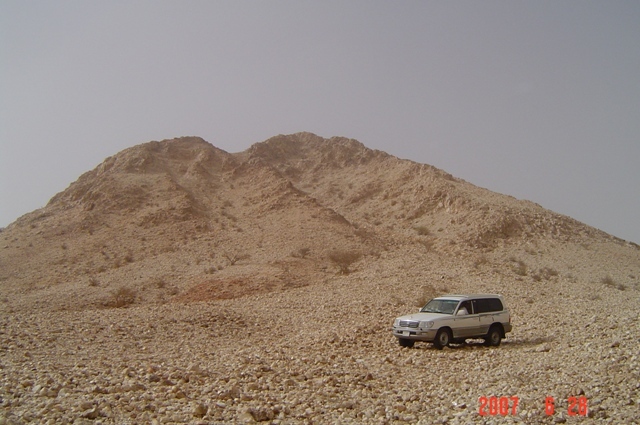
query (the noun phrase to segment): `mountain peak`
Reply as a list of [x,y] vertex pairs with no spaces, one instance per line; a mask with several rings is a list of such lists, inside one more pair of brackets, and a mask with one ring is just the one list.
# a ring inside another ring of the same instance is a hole
[[[441,268],[444,260],[455,257],[460,265],[477,261],[478,254],[500,257],[517,251],[558,252],[555,243],[568,247],[585,246],[595,242],[621,244],[602,232],[534,204],[479,188],[432,166],[401,159],[367,147],[357,140],[341,137],[323,138],[309,132],[275,136],[236,154],[228,153],[195,136],[144,143],[124,150],[108,158],[51,199],[46,207],[26,215],[0,233],[5,249],[0,250],[0,265],[0,280],[19,290],[35,281],[56,296],[56,285],[81,285],[89,277],[103,282],[104,288],[132,279],[147,287],[157,280],[174,282],[179,291],[188,291],[214,278],[228,298],[226,282],[250,280],[261,275],[268,290],[324,280],[335,266],[328,257],[333,252],[357,253],[371,267],[378,259],[391,268],[409,256]],[[490,278],[499,279],[511,276],[510,266],[497,264]],[[89,305],[99,305],[99,291],[86,291],[84,286]],[[637,252],[620,250],[618,256],[633,262]],[[260,286],[236,290],[235,296],[265,288]],[[170,297],[160,287],[151,291],[166,300]],[[553,255],[549,263],[560,261],[564,254]],[[601,264],[594,263],[592,273],[600,273]],[[208,296],[222,296],[220,291],[211,289]],[[69,301],[62,297],[57,302],[64,306]]]

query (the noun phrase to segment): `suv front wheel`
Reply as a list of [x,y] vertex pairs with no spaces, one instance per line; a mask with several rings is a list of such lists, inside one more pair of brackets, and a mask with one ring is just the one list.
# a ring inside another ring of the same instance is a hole
[[438,349],[442,349],[447,346],[448,346],[452,338],[450,329],[440,329],[437,333],[434,342],[434,346]]
[[399,344],[400,346],[408,348],[412,348],[414,346],[414,342],[413,340],[405,339],[400,338],[399,340],[398,338]]

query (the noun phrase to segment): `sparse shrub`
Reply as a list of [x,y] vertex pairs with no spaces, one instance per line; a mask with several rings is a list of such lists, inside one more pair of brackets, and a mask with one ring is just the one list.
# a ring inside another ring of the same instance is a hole
[[521,260],[515,260],[514,258],[515,265],[514,263],[513,269],[514,273],[520,276],[526,276],[528,268],[525,262]]
[[95,276],[91,276],[89,279],[89,286],[94,287],[95,287],[99,286],[99,282],[97,278]]
[[124,259],[127,263],[131,263],[135,260],[134,259],[132,252],[128,252],[128,253],[124,258]]
[[416,226],[414,228],[418,234],[418,235],[425,236],[430,234],[430,233],[429,229],[425,226]]
[[423,307],[429,301],[438,295],[437,290],[432,285],[428,285],[423,287],[421,292],[417,299],[416,298],[415,306],[419,307]]
[[422,245],[429,251],[432,249],[435,243],[434,240],[430,239],[422,239],[418,241],[421,245]]
[[163,278],[159,277],[160,278],[156,278],[153,282],[156,287],[160,289],[165,288],[167,284],[165,280]]
[[478,268],[483,265],[486,264],[490,263],[489,262],[488,258],[484,254],[480,256],[474,261],[474,268]]
[[533,280],[535,281],[540,281],[543,279],[547,280],[551,279],[551,278],[559,275],[559,273],[555,269],[547,267],[545,267],[541,269],[536,273],[532,275]]
[[239,219],[232,214],[228,212],[223,210],[221,213],[222,215],[231,221],[235,223]]
[[354,251],[345,251],[337,250],[329,254],[329,259],[335,264],[339,267],[339,274],[348,275],[351,271],[350,266],[361,258],[362,254]]
[[382,185],[378,182],[370,182],[360,189],[350,200],[351,203],[357,203],[361,201],[369,199],[373,197],[382,190]]
[[627,286],[621,283],[616,283],[614,279],[609,275],[605,276],[601,281],[607,287],[615,288],[621,291],[625,291],[627,288]]
[[360,228],[355,230],[354,234],[364,240],[370,240],[374,238],[375,234],[375,233],[371,231],[364,228]]
[[307,247],[303,247],[305,248],[301,248],[291,253],[291,256],[295,258],[306,258],[309,254],[311,250]]
[[113,308],[119,308],[126,307],[134,303],[137,295],[136,291],[130,288],[122,286],[118,289],[112,293],[111,299],[107,302],[107,306]]
[[610,287],[614,287],[615,285],[615,281],[609,274],[601,279],[601,281],[605,286]]
[[225,258],[229,261],[230,265],[235,265],[238,261],[250,258],[250,255],[245,253],[229,252],[225,252],[224,254]]

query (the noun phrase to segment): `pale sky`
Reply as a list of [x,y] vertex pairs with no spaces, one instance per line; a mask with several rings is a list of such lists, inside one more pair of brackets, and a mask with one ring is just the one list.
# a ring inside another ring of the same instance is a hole
[[536,203],[627,240],[640,243],[640,1],[172,1],[14,1],[0,0],[0,227],[41,206],[85,172],[125,148],[145,142],[189,135],[199,136],[226,151],[237,152],[277,134],[309,131],[324,137],[346,136],[399,157],[431,164],[473,184]]

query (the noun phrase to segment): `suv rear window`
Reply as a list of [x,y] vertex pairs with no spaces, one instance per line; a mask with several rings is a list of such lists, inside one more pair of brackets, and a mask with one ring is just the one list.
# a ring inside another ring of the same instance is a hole
[[479,299],[475,300],[475,314],[482,313],[498,311],[502,311],[504,309],[501,301],[497,298],[489,298],[485,299]]

